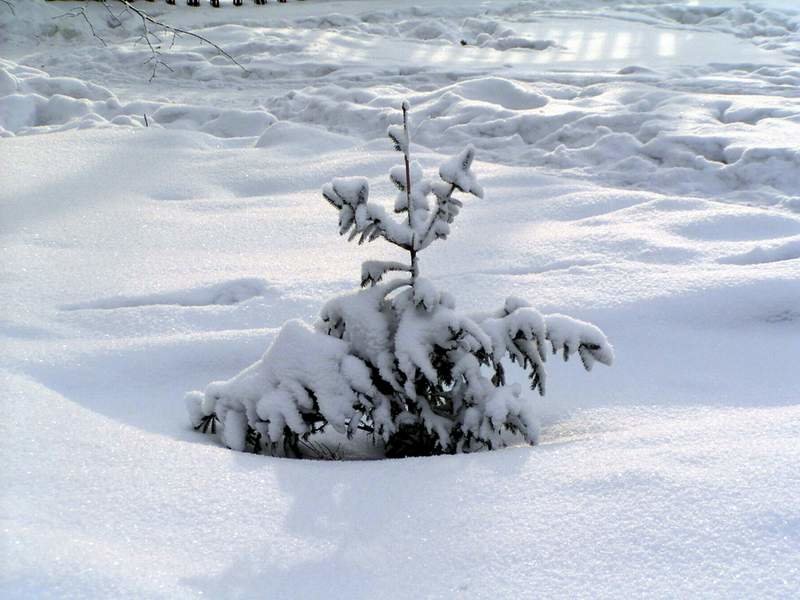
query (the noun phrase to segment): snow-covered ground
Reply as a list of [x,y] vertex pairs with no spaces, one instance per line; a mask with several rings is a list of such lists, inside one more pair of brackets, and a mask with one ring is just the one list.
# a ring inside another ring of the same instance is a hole
[[[14,15],[0,2],[0,326],[2,382],[0,594],[4,597],[481,598],[534,597],[798,597],[800,584],[800,10],[793,2],[430,1],[414,6],[385,1],[309,1],[218,9],[136,3],[169,22],[192,28],[226,47],[248,72],[186,38],[178,38],[154,79],[132,17],[119,24],[94,2],[86,7],[103,46],[80,18],[54,18],[83,3],[16,0]],[[476,148],[486,199],[469,199],[449,241],[426,252],[421,268],[466,309],[496,308],[508,294],[527,298],[543,311],[562,311],[599,324],[616,347],[616,365],[584,374],[576,365],[549,363],[548,395],[537,406],[543,425],[541,445],[457,457],[340,463],[297,461],[232,453],[188,427],[183,392],[232,375],[259,357],[287,318],[313,319],[326,298],[357,285],[362,260],[398,258],[387,246],[350,246],[337,236],[336,214],[320,197],[321,185],[338,175],[366,175],[375,196],[392,197],[386,173],[398,160],[383,133],[404,97],[411,101],[415,157],[429,168],[470,141]]]

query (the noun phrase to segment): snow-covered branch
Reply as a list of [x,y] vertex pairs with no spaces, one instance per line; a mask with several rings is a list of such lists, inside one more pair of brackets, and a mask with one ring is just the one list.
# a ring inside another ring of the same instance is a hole
[[349,233],[348,242],[358,238],[359,244],[382,237],[391,243],[406,249],[411,249],[413,234],[409,227],[392,219],[383,207],[369,202],[369,186],[366,178],[355,177],[351,178],[337,178],[322,188],[323,197],[339,211],[339,232],[341,236]]
[[394,261],[365,261],[362,265],[361,286],[374,285],[380,282],[388,272],[411,272],[410,265]]

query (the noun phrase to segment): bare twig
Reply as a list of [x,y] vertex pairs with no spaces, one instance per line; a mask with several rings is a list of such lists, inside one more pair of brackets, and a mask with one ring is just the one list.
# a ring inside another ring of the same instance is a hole
[[14,4],[9,0],[0,0],[7,8],[11,11],[12,15],[15,15]]
[[114,28],[122,26],[122,22],[118,15],[114,14],[114,13],[109,6],[107,2],[103,2],[102,4],[105,9],[109,15],[114,21],[114,23],[109,23],[110,27]]
[[86,14],[85,8],[81,7],[77,7],[64,14],[54,17],[54,19],[69,18],[79,18],[83,19],[89,28],[93,36],[101,42],[103,46],[107,46],[106,41],[99,35],[97,33],[91,21]]
[[237,66],[245,73],[249,74],[251,72],[220,46],[207,38],[197,33],[170,25],[153,17],[143,10],[133,6],[129,0],[113,0],[124,5],[127,10],[137,15],[141,20],[143,30],[142,37],[147,43],[152,55],[146,63],[153,63],[153,70],[150,80],[155,78],[158,66],[163,66],[171,71],[172,70],[160,57],[160,51],[152,42],[151,38],[156,40],[159,45],[161,40],[151,29],[151,25],[173,34],[172,46],[176,37],[184,35],[210,45],[220,54]]
[[[174,71],[162,57],[161,47],[164,42],[158,33],[171,34],[172,38],[169,45],[169,49],[173,48],[178,37],[186,36],[207,44],[247,74],[251,72],[219,45],[204,36],[192,31],[171,25],[154,17],[145,11],[132,5],[130,0],[109,0],[101,2],[116,25],[111,26],[114,27],[122,25],[121,15],[125,12],[129,12],[137,16],[141,22],[141,35],[135,42],[144,41],[149,49],[151,57],[143,63],[152,66],[150,81],[154,80],[159,68],[163,67],[170,71]],[[77,7],[64,14],[53,18],[81,18],[86,22],[93,36],[105,46],[109,45],[97,32],[83,7]],[[109,5],[112,1],[123,6],[122,11],[116,15]],[[2,3],[6,4],[13,13],[13,6],[9,0],[0,0]]]

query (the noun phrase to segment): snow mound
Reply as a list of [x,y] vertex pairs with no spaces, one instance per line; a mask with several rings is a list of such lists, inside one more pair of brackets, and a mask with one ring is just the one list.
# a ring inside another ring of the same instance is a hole
[[0,137],[106,126],[144,127],[149,126],[201,131],[220,138],[246,137],[259,135],[277,119],[265,110],[247,110],[194,106],[148,101],[140,101],[123,104],[109,90],[94,84],[72,77],[53,77],[42,71],[0,59]]
[[554,47],[559,47],[557,43],[552,40],[534,39],[520,34],[507,25],[493,18],[483,17],[470,17],[463,20],[462,27],[465,42],[484,48],[490,48],[501,51],[520,49],[535,50],[539,51]]
[[800,259],[800,239],[794,239],[782,243],[763,246],[758,246],[746,252],[738,254],[723,257],[718,262],[726,264],[751,265],[785,261]]
[[548,98],[531,85],[494,76],[472,79],[454,84],[428,96],[432,99],[439,99],[450,94],[462,100],[470,100],[491,106],[496,105],[509,110],[528,110],[543,107],[548,103]]
[[736,214],[730,213],[718,213],[694,214],[676,229],[680,234],[690,238],[708,241],[714,240],[727,241],[770,239],[800,235],[800,222],[795,218],[772,212],[760,212],[742,211]]
[[[470,141],[469,131],[488,123],[499,123],[547,105],[549,99],[533,85],[491,76],[464,80],[429,92],[405,94],[413,107],[412,114],[417,125],[415,129],[415,143],[434,148],[455,147],[456,143],[447,143],[448,133],[454,133],[463,141],[462,146]],[[316,88],[309,88],[272,99],[269,105],[278,118],[324,125],[334,131],[375,137],[382,136],[388,126],[397,121],[390,107],[398,105],[399,95],[394,89],[354,90],[333,85]]]
[[266,129],[256,143],[256,148],[267,148],[279,150],[284,153],[307,156],[309,152],[309,143],[312,143],[314,155],[344,150],[356,144],[355,140],[350,137],[330,132],[320,128],[302,124],[277,121]]
[[263,110],[254,110],[224,109],[186,105],[177,105],[165,104],[157,107],[152,113],[153,121],[163,127],[203,131],[216,137],[228,138],[237,137],[250,137],[259,135],[269,126],[276,122],[276,117]]
[[531,38],[521,34],[507,23],[491,16],[468,17],[464,19],[458,19],[453,15],[443,19],[436,15],[442,12],[417,6],[407,9],[379,10],[363,14],[359,17],[335,14],[297,19],[291,24],[297,27],[328,30],[334,28],[339,32],[357,36],[369,35],[392,39],[421,41],[437,45],[458,45],[473,46],[501,51],[514,50],[530,50],[539,51],[558,46],[555,41]]
[[[781,97],[777,100],[753,94],[742,97],[706,94],[701,103],[685,91],[655,88],[649,80],[663,80],[665,75],[631,69],[611,76],[616,81],[586,85],[579,94],[566,84],[522,82],[495,76],[469,78],[434,90],[403,94],[387,87],[356,91],[336,85],[311,87],[270,100],[270,107],[279,118],[314,123],[342,133],[365,132],[369,138],[380,136],[393,118],[386,108],[406,96],[413,105],[415,143],[440,152],[451,152],[471,142],[485,159],[513,165],[534,165],[562,172],[670,193],[726,196],[728,200],[782,205],[793,210],[800,201],[800,151],[795,140],[800,139],[800,100]],[[743,69],[735,72],[743,78],[752,76],[752,70]],[[792,68],[777,69],[776,78]],[[646,82],[629,78],[646,77]],[[705,82],[696,84],[705,90]]]

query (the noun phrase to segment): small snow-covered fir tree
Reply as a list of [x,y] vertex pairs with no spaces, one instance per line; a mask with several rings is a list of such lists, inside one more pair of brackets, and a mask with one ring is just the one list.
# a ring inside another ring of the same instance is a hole
[[506,369],[511,362],[527,372],[532,390],[545,394],[544,363],[549,352],[562,354],[565,360],[576,353],[588,371],[596,361],[610,366],[614,353],[604,334],[595,326],[560,314],[542,315],[523,300],[510,297],[498,311],[468,315],[456,310],[455,299],[419,274],[418,254],[446,237],[463,204],[456,194],[484,197],[472,169],[475,150],[470,146],[441,165],[436,181],[426,178],[419,163],[411,161],[407,103],[402,104],[403,124],[390,126],[387,133],[404,160],[388,174],[398,191],[393,210],[399,218],[369,199],[369,185],[365,178],[338,178],[323,187],[322,196],[339,212],[339,233],[360,243],[382,239],[408,252],[408,262],[367,261],[362,265],[361,290],[327,301],[314,328],[295,320],[286,323],[261,359],[228,381],[211,383],[204,392],[191,392],[186,399],[193,427],[217,435],[232,449],[295,456],[307,455],[315,439],[333,430],[351,440],[357,431],[366,432],[388,457],[476,451],[522,442],[536,443],[538,431],[533,396],[516,383],[506,384]]

